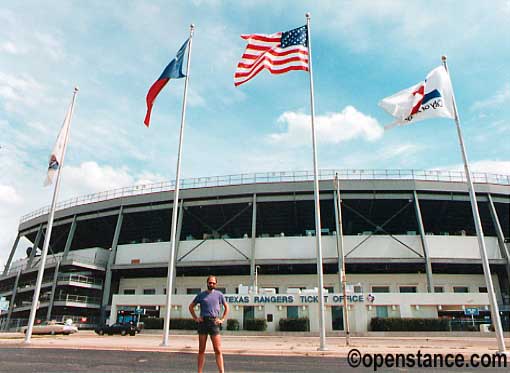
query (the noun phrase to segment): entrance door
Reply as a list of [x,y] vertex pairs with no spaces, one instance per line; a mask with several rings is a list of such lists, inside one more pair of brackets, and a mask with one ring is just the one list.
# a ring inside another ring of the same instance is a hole
[[243,309],[243,325],[246,325],[246,320],[253,320],[255,317],[254,306],[244,306]]
[[332,317],[332,330],[344,330],[343,315],[343,307],[339,306],[333,306],[331,307]]

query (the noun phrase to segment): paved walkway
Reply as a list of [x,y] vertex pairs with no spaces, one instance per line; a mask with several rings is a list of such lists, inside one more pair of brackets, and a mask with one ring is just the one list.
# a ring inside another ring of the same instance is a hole
[[[351,338],[351,345],[347,348],[344,337],[327,337],[327,351],[318,351],[319,343],[319,337],[299,336],[240,336],[224,335],[222,339],[224,354],[266,355],[275,356],[324,356],[345,357],[351,348],[357,348],[363,353],[416,353],[419,349],[423,353],[461,353],[467,355],[497,352],[497,343],[494,337],[487,338],[483,337],[471,338],[449,337],[357,337]],[[24,344],[24,336],[20,333],[0,333],[0,347],[15,346],[19,347],[112,350],[178,352],[196,353],[198,346],[197,334],[187,334],[169,335],[169,346],[161,346],[162,334],[142,333],[135,336],[99,336],[91,331],[81,331],[77,334],[68,336],[33,336],[31,345]],[[209,340],[207,347],[207,352],[212,353],[212,346]],[[510,338],[506,338],[506,346],[510,351]]]

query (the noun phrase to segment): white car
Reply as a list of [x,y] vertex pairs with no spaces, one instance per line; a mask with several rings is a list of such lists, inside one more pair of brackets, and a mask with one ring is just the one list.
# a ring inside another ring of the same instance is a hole
[[[32,334],[52,334],[50,335],[61,334],[67,335],[71,334],[79,332],[78,331],[77,327],[72,324],[72,321],[66,323],[54,321],[44,321],[39,324],[34,324]],[[26,334],[26,330],[28,329],[28,325],[22,328],[21,332]]]

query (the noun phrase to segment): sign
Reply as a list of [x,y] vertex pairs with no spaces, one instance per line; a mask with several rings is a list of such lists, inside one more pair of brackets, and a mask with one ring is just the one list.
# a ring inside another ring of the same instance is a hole
[[[292,304],[299,303],[303,304],[318,303],[319,297],[318,295],[288,294],[280,294],[276,295],[225,295],[225,300],[231,304],[253,304],[257,305],[268,304]],[[376,298],[369,294],[367,299],[363,293],[354,293],[346,296],[347,302],[350,303],[362,303],[366,300],[373,302]],[[326,304],[343,304],[343,295],[339,294],[328,294],[323,296]]]
[[4,298],[0,300],[0,314],[4,312],[7,312],[9,308],[9,302],[4,299],[6,298]]
[[465,308],[464,313],[467,316],[478,316],[479,314],[479,310],[480,309],[472,307],[474,308]]
[[138,308],[134,310],[134,313],[138,315],[145,314],[145,309],[139,308]]

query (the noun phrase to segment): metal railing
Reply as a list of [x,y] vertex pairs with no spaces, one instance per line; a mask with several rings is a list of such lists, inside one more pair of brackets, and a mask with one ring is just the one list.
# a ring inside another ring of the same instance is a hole
[[[107,257],[101,257],[96,255],[95,257],[90,257],[77,254],[70,252],[67,257],[65,261],[74,261],[86,264],[91,264],[101,266],[106,266],[107,261]],[[23,270],[27,269],[28,265],[28,258],[24,260],[14,264],[10,267],[8,272],[6,276],[10,274],[18,272],[19,270]],[[56,253],[58,254],[48,256],[46,262],[46,266],[45,268],[54,264],[58,261],[62,261],[63,253]],[[36,257],[32,263],[31,268],[38,268],[40,257]],[[3,277],[0,273],[0,278]]]
[[103,282],[101,279],[91,277],[83,275],[72,274],[70,275],[59,275],[58,277],[58,281],[69,281],[87,284],[91,285],[95,285],[102,286]]
[[101,303],[101,299],[98,297],[94,297],[82,295],[68,294],[62,294],[55,297],[55,301],[61,301],[79,303],[90,304],[94,304],[98,305]]
[[[458,171],[398,169],[366,170],[362,169],[344,170],[319,170],[319,180],[332,180],[338,172],[340,180],[420,180],[431,181],[466,182],[464,171]],[[312,181],[314,176],[312,171],[284,171],[278,172],[252,173],[184,179],[180,181],[180,188],[185,189],[263,183]],[[62,201],[57,204],[57,210],[60,210],[80,205],[119,198],[161,192],[171,191],[175,189],[175,181],[131,186],[80,196]],[[487,183],[505,185],[510,185],[510,175],[505,175],[473,172],[472,176],[475,183]],[[37,217],[47,214],[50,206],[46,206],[20,217],[20,224]]]
[[[20,282],[18,285],[18,289],[22,289],[26,288],[35,287],[36,283],[36,279],[33,280],[24,282]],[[50,277],[43,277],[42,284],[52,283],[53,282],[53,278],[52,276]]]

